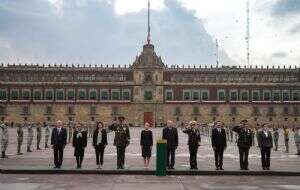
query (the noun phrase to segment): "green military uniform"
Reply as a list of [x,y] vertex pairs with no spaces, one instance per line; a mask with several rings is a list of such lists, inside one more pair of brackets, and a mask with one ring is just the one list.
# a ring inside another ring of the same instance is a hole
[[7,123],[4,123],[0,125],[1,130],[2,128],[1,139],[1,151],[2,153],[1,158],[7,158],[6,154],[4,153],[6,152],[9,140],[8,125]]
[[50,148],[48,146],[48,142],[50,135],[50,127],[48,123],[45,128],[45,148]]
[[21,152],[21,148],[23,141],[24,132],[23,131],[23,126],[20,124],[18,124],[17,133],[17,154],[19,155],[23,154]]
[[32,152],[31,147],[33,139],[34,133],[33,134],[32,124],[30,124],[28,125],[28,129],[27,144],[27,152]]
[[117,168],[120,169],[124,169],[125,157],[125,151],[130,142],[130,134],[129,127],[125,124],[114,124],[110,126],[109,129],[115,132],[114,145],[117,149]]
[[40,150],[40,145],[39,147],[42,135],[41,124],[37,124],[36,128],[37,140],[37,150]]
[[275,147],[275,151],[279,150],[278,149],[278,145],[279,135],[278,128],[275,128],[273,132],[274,142]]

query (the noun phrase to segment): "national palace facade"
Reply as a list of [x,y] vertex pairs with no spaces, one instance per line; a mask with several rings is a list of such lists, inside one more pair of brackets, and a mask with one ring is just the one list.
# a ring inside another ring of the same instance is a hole
[[300,69],[288,67],[281,68],[239,67],[182,67],[174,66],[168,67],[156,53],[152,44],[145,44],[142,52],[129,67],[98,65],[93,66],[61,65],[52,66],[38,65],[0,65],[0,117],[6,120],[20,123],[26,119],[30,122],[41,122],[48,121],[52,122],[59,119],[64,122],[73,121],[81,121],[85,122],[101,120],[108,123],[120,115],[124,115],[129,123],[136,126],[140,126],[149,121],[152,125],[164,123],[168,120],[179,121],[196,120],[200,122],[210,123],[215,120],[221,120],[227,123],[247,119],[252,123],[271,122],[289,125],[294,125],[299,122],[300,114]]

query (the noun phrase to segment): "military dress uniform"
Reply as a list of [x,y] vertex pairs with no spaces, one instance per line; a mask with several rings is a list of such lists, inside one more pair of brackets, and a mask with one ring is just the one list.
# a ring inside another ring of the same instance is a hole
[[23,144],[23,138],[24,134],[23,127],[21,124],[19,124],[17,130],[17,154],[19,155],[23,154],[21,152],[22,142]]
[[37,141],[37,150],[40,150],[40,145],[39,147],[41,139],[42,135],[41,125],[39,124],[38,123],[36,127]]
[[190,155],[190,169],[198,169],[197,166],[197,157],[198,147],[200,146],[201,140],[200,130],[195,128],[186,128],[182,130],[182,132],[187,134],[188,136],[188,143]]
[[45,148],[50,148],[48,146],[48,142],[50,135],[50,127],[48,123],[45,128]]
[[1,138],[1,158],[7,158],[7,157],[5,153],[6,152],[9,140],[8,126],[5,122],[5,124],[1,124],[0,127],[2,129]]
[[112,124],[109,128],[110,130],[115,132],[114,145],[117,149],[117,168],[120,169],[124,169],[125,157],[125,151],[130,142],[130,134],[129,127],[125,124]]
[[32,152],[31,147],[33,139],[34,134],[33,131],[31,123],[29,126],[28,124],[28,129],[27,144],[27,152]]
[[274,128],[273,135],[274,140],[275,150],[276,152],[278,149],[278,145],[279,135],[278,128]]
[[248,170],[248,160],[249,150],[252,145],[252,132],[251,130],[244,127],[237,126],[233,128],[233,131],[237,133],[238,134],[238,138],[237,143],[239,150],[240,162],[240,166],[241,170]]

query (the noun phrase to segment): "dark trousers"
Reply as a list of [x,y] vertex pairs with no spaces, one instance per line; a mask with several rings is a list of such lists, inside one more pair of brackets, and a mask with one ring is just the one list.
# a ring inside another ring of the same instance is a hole
[[198,146],[189,146],[190,158],[190,165],[191,169],[196,169],[197,167],[197,156]]
[[122,169],[124,168],[125,158],[125,151],[126,147],[117,147],[117,167],[118,169]]
[[105,146],[100,144],[100,145],[95,146],[96,162],[97,165],[101,165],[99,164],[103,165],[103,161]]
[[223,157],[224,149],[222,148],[218,149],[216,149],[214,150],[215,164],[216,168],[222,168],[223,166]]
[[261,157],[262,167],[265,168],[267,167],[268,169],[270,166],[270,158],[271,148],[261,148]]
[[167,167],[173,168],[175,164],[175,148],[171,147],[167,147],[167,163],[166,161]]
[[77,167],[81,168],[79,167],[81,167],[84,156],[82,155],[80,156],[76,156]]
[[54,151],[54,163],[56,167],[60,167],[62,165],[63,159],[63,153],[64,149],[63,146],[55,146],[53,147]]
[[239,147],[240,164],[241,169],[248,169],[248,160],[249,148],[247,147]]

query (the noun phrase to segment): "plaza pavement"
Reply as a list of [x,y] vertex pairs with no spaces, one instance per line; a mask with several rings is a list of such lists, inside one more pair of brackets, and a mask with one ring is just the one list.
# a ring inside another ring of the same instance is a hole
[[[27,130],[24,130],[24,139],[22,149],[24,155],[16,155],[17,150],[16,132],[15,128],[10,128],[9,131],[10,136],[7,154],[9,158],[4,159],[0,159],[0,168],[5,169],[44,170],[53,169],[53,154],[51,149],[44,149],[44,135],[41,144],[42,150],[36,150],[36,137],[32,145],[33,153],[25,153],[27,144]],[[279,148],[278,152],[272,151],[271,171],[290,172],[300,172],[300,157],[295,155],[296,151],[295,145],[293,139],[293,132],[290,132],[290,153],[285,153],[282,131],[280,131]],[[141,128],[130,128],[131,137],[130,146],[126,149],[126,164],[125,168],[129,170],[143,170],[143,161],[141,155],[141,149],[139,145]],[[215,170],[213,149],[212,151],[209,137],[202,136],[202,141],[198,153],[198,166],[199,170],[208,171],[213,171]],[[176,154],[176,161],[175,170],[189,170],[189,156],[187,142],[187,135],[183,133],[179,129],[179,145]],[[225,171],[237,171],[240,169],[239,164],[238,149],[235,143],[228,142],[228,147],[224,154],[224,167]],[[103,170],[116,170],[116,151],[113,143],[114,133],[109,133],[108,138],[109,145],[106,147],[104,159],[104,166]],[[85,153],[82,170],[95,170],[96,168],[94,150],[91,144],[92,139],[90,137]],[[256,146],[250,149],[249,158],[249,169],[252,171],[261,171],[260,152]],[[75,159],[73,155],[73,148],[70,143],[65,148],[64,159],[62,169],[71,170],[75,169]],[[150,170],[155,170],[156,147],[154,145],[153,149]],[[158,139],[160,139],[162,130],[161,128],[152,129],[154,136],[154,143]]]

